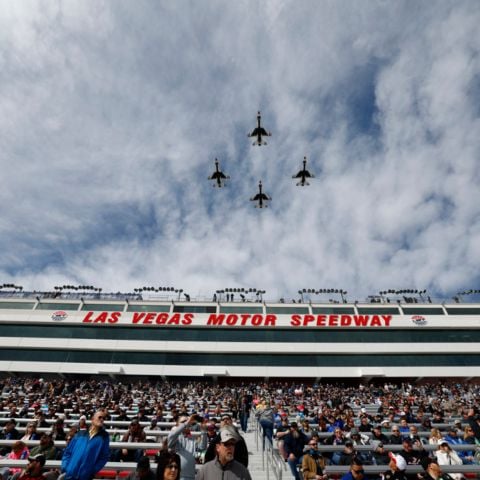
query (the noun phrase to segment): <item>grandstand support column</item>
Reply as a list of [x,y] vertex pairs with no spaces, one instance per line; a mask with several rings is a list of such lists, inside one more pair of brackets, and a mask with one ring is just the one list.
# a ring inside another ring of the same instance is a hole
[[315,384],[317,384],[321,381],[322,377],[316,377],[315,380]]
[[421,382],[424,378],[425,377],[418,377],[415,379],[415,383],[417,383]]

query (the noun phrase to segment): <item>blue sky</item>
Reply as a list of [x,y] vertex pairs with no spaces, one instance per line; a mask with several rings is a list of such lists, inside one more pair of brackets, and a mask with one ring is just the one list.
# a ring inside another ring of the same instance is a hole
[[[255,287],[267,290],[267,299],[294,298],[298,288],[344,288],[352,301],[388,288],[427,288],[432,296],[447,297],[460,290],[479,287],[480,241],[480,28],[480,4],[476,1],[249,1],[25,1],[4,0],[0,12],[0,281],[40,290],[63,284],[91,284],[113,291],[128,291],[143,285],[173,285],[195,295],[208,296],[221,287]],[[257,109],[262,111],[264,126],[273,132],[266,147],[253,147],[246,135],[255,126]],[[226,189],[213,188],[206,178],[213,172],[215,156],[232,179]],[[309,187],[296,187],[292,175],[297,172],[305,155],[315,176]],[[268,209],[256,210],[248,199],[255,194],[259,179],[273,199]]]

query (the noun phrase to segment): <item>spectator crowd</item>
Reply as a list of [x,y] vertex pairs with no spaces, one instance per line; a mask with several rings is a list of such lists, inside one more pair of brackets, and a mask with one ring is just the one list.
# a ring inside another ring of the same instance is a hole
[[[361,480],[365,477],[364,466],[369,465],[385,466],[383,480],[415,480],[417,475],[404,474],[408,465],[423,465],[423,477],[441,478],[434,472],[437,465],[478,465],[480,438],[479,385],[466,382],[444,382],[417,384],[388,382],[370,385],[304,384],[285,382],[264,382],[223,385],[195,382],[185,383],[133,381],[117,382],[101,379],[53,379],[9,377],[0,380],[0,440],[9,440],[0,444],[2,458],[15,460],[28,459],[28,468],[0,467],[0,480],[29,480],[25,475],[45,474],[47,460],[59,460],[65,462],[72,456],[68,446],[91,434],[92,421],[99,411],[104,412],[99,430],[106,433],[110,442],[141,444],[138,448],[116,448],[110,444],[107,462],[137,462],[136,478],[152,476],[150,460],[157,460],[157,478],[177,479],[214,478],[227,469],[232,478],[248,478],[248,449],[243,436],[256,418],[263,438],[263,447],[271,443],[288,466],[294,479],[326,480],[330,466],[349,466],[349,472],[343,480]],[[49,470],[47,479],[55,480],[61,471]],[[453,480],[461,480],[463,473],[454,474]],[[155,443],[155,448],[146,448],[147,443]]]

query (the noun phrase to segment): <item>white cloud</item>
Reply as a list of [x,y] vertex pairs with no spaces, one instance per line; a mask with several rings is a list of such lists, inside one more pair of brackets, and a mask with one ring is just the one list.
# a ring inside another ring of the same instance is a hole
[[[0,17],[0,157],[1,171],[0,270],[4,281],[13,280],[31,288],[49,288],[58,283],[86,283],[117,291],[147,284],[170,284],[207,295],[224,286],[250,286],[266,289],[270,297],[294,298],[299,287],[343,287],[356,299],[392,287],[426,288],[444,296],[464,287],[474,287],[479,277],[473,267],[479,260],[478,160],[480,152],[478,93],[480,8],[473,2],[369,2],[201,2],[13,2],[4,2]],[[257,108],[262,110],[264,125],[273,132],[267,147],[253,147],[246,135],[254,127]],[[232,178],[227,189],[213,189],[207,180],[216,156]],[[305,154],[316,177],[309,187],[295,187],[292,178]],[[269,208],[259,212],[248,199],[256,192],[259,179],[273,199]]]

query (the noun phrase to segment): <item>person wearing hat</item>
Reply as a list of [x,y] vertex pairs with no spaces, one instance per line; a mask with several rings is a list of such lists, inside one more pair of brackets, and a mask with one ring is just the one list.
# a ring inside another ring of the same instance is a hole
[[156,475],[151,469],[150,464],[150,460],[148,456],[143,456],[137,461],[137,466],[135,472],[130,473],[126,480],[156,480]]
[[297,464],[301,463],[305,445],[308,443],[308,437],[304,433],[299,430],[296,422],[292,422],[290,425],[290,431],[284,438],[284,450],[287,456],[287,460],[293,476],[296,480],[300,480],[300,476],[297,468]]
[[381,442],[376,441],[372,441],[373,449],[372,455],[373,463],[376,465],[389,465],[391,460],[388,452],[385,448],[385,444]]
[[25,468],[20,475],[17,480],[46,480],[46,478],[42,472],[44,466],[46,462],[45,456],[39,454],[37,455],[30,455],[28,458],[28,464]]
[[244,439],[240,434],[237,428],[233,424],[230,417],[230,421],[222,421],[221,424],[220,431],[213,440],[209,444],[205,453],[205,463],[214,459],[216,455],[216,446],[220,441],[220,433],[224,429],[229,429],[236,438],[236,442],[234,456],[235,460],[241,463],[248,469],[248,458],[249,460],[248,449],[246,443]]
[[421,465],[425,472],[423,476],[424,480],[453,480],[449,474],[443,473],[436,459],[427,456],[422,458]]
[[404,458],[400,455],[396,455],[389,451],[389,455],[390,461],[388,465],[389,469],[382,475],[383,480],[407,480],[407,476],[405,475],[405,471],[407,467],[407,464]]
[[206,463],[199,470],[196,476],[196,480],[251,480],[250,474],[247,468],[239,462],[234,459],[234,453],[237,441],[237,436],[230,428],[223,428],[220,432],[220,442],[216,444],[216,458]]

